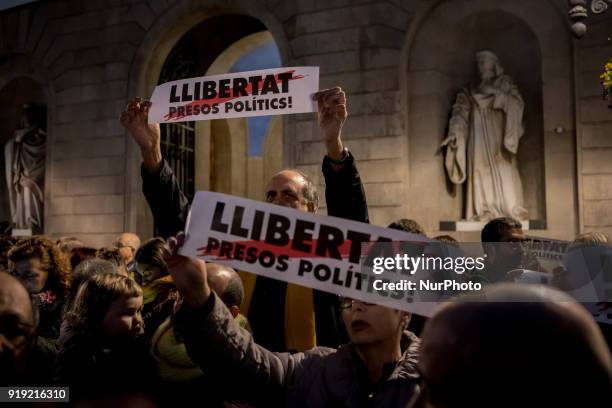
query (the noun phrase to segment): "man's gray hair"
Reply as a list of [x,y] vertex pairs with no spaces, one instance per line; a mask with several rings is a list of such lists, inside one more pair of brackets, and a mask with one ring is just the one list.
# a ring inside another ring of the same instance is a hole
[[319,205],[319,197],[316,185],[308,175],[302,171],[297,169],[286,169],[292,171],[293,171],[299,174],[304,180],[304,185],[302,193],[307,202],[313,204],[313,212],[317,212]]

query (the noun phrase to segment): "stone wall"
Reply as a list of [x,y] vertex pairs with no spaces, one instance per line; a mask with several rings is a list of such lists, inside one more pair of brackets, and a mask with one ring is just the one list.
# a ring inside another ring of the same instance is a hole
[[[428,164],[441,158],[423,157],[410,163],[412,123],[408,123],[408,106],[420,106],[418,95],[408,100],[406,68],[411,41],[428,10],[445,2],[429,0],[290,0],[227,1],[205,0],[116,0],[96,1],[59,0],[41,1],[0,13],[0,89],[13,79],[24,75],[41,83],[49,109],[49,147],[46,190],[46,232],[53,236],[77,234],[93,245],[107,244],[122,230],[134,230],[146,236],[151,233],[152,221],[140,192],[138,151],[118,123],[118,116],[130,96],[149,95],[168,51],[183,33],[208,17],[222,13],[245,14],[259,19],[268,27],[278,45],[285,65],[320,65],[322,88],[341,85],[349,95],[349,119],[343,132],[345,141],[358,159],[367,194],[373,223],[383,225],[399,217],[415,217],[434,233],[440,217],[458,212],[459,199],[442,197],[443,189],[437,189],[429,205],[421,206],[423,197],[411,180],[428,178]],[[564,101],[570,109],[544,107],[545,166],[549,174],[560,175],[546,180],[546,214],[560,224],[563,219],[568,228],[554,225],[544,234],[568,238],[579,229],[612,231],[612,114],[599,98],[596,72],[612,53],[610,41],[611,11],[599,21],[592,19],[588,36],[577,44],[572,62],[572,39],[566,34],[558,36],[552,28],[565,25],[565,0],[540,1],[541,14],[531,18],[547,47],[544,68],[545,99]],[[284,116],[284,164],[309,172],[323,190],[320,162],[325,150],[313,115]],[[513,8],[514,0],[480,3],[492,11]],[[438,199],[447,202],[441,213],[433,207]],[[557,138],[552,131],[561,123],[563,135]],[[569,197],[564,193],[568,184],[574,187]],[[575,85],[576,99],[570,93]]]
[[599,76],[603,70],[603,66],[612,56],[612,9],[599,16],[591,15],[587,21],[588,29],[587,34],[580,40],[576,42],[576,63],[575,67],[576,83],[576,114],[578,121],[577,145],[578,149],[578,179],[580,183],[580,215],[582,231],[601,231],[612,234],[612,110],[606,108],[606,103],[602,100]]

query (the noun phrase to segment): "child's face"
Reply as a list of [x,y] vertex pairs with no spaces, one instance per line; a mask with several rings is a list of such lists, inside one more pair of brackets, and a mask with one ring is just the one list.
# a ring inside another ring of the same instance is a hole
[[122,297],[113,301],[105,315],[103,322],[103,331],[106,336],[111,338],[132,337],[144,333],[144,323],[141,314],[143,303],[142,295],[137,297]]

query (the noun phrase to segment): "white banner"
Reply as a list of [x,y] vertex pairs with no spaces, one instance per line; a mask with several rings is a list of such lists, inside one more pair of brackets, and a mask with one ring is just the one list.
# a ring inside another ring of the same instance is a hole
[[[187,256],[196,256],[207,261],[222,263],[237,269],[323,291],[428,316],[435,309],[436,302],[416,302],[410,290],[373,290],[373,282],[377,280],[394,281],[398,282],[403,275],[390,272],[375,275],[370,268],[361,266],[366,255],[361,243],[376,242],[384,243],[399,242],[411,242],[421,254],[430,241],[421,236],[335,217],[318,215],[289,208],[212,192],[198,192],[194,199],[186,228],[187,237],[180,253]],[[384,256],[390,257],[395,255],[387,251]]]
[[[473,245],[481,249],[480,244],[449,245],[417,235],[335,217],[323,216],[275,205],[212,192],[197,192],[186,226],[186,241],[180,252],[184,255],[198,257],[207,261],[226,264],[236,269],[370,303],[374,303],[427,316],[431,315],[437,303],[461,293],[483,294],[481,285],[471,272],[479,271],[489,277],[485,264],[486,255],[474,256]],[[609,310],[594,310],[605,308],[595,299],[607,299],[612,277],[612,254],[609,247],[589,247],[567,252],[567,242],[529,236],[529,245],[532,252],[528,259],[534,257],[551,268],[546,273],[524,270],[517,282],[556,285],[587,306],[599,321],[609,322]],[[487,301],[485,295],[478,300]],[[501,246],[509,243],[495,243]]]
[[149,123],[171,123],[204,120],[313,112],[317,112],[317,103],[311,98],[319,89],[319,67],[285,67],[279,68],[177,80],[158,85],[155,89],[151,98],[152,103],[149,114]]

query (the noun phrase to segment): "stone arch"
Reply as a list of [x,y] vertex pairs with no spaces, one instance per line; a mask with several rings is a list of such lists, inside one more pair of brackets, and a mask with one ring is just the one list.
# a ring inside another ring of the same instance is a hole
[[[196,133],[198,137],[196,144],[196,165],[201,166],[195,173],[201,172],[201,178],[208,176],[208,180],[200,180],[199,187],[255,199],[261,199],[267,174],[279,171],[282,164],[282,119],[273,117],[268,127],[265,139],[265,148],[262,157],[252,157],[247,154],[248,142],[247,118],[241,118],[211,121],[201,121],[196,123]],[[232,44],[216,58],[207,71],[205,75],[214,75],[228,72],[231,68],[242,56],[263,45],[274,43],[274,39],[270,32],[264,31],[246,36]],[[227,163],[218,163],[224,159]],[[281,166],[277,163],[280,158]]]
[[[176,42],[192,28],[212,17],[230,14],[250,16],[260,21],[272,35],[278,47],[283,61],[287,59],[289,52],[289,46],[281,25],[274,16],[259,3],[246,0],[237,0],[230,3],[214,0],[183,0],[174,3],[156,18],[139,47],[131,66],[128,82],[128,95],[131,97],[139,95],[151,95],[166,57]],[[136,231],[143,236],[152,236],[153,220],[141,190],[139,151],[132,141],[126,138],[126,170],[126,211],[125,226],[126,230]],[[201,179],[196,181],[201,186],[206,186],[205,182]]]
[[[540,180],[528,186],[532,210],[543,221],[541,234],[562,237],[573,235],[577,227],[575,207],[576,202],[573,91],[571,38],[566,26],[565,17],[557,8],[547,1],[535,2],[520,0],[509,2],[492,2],[484,0],[442,0],[418,11],[409,31],[403,53],[401,74],[403,78],[404,112],[408,137],[408,183],[411,196],[430,196],[432,200],[407,201],[407,213],[427,221],[428,231],[438,231],[438,221],[459,219],[462,197],[448,185],[442,164],[442,157],[437,146],[444,136],[451,106],[458,87],[469,80],[475,48],[499,48],[498,54],[508,73],[516,78],[533,107],[525,116],[528,121],[526,128],[532,135],[539,131],[538,139],[525,139],[526,144],[519,154],[527,158],[528,163],[520,170]],[[535,149],[543,153],[538,157],[532,157]],[[517,41],[528,46],[516,47]],[[476,33],[484,34],[482,39]]]

